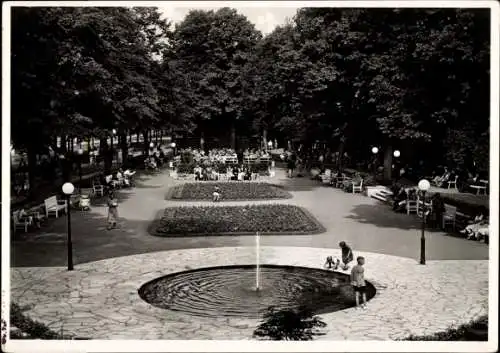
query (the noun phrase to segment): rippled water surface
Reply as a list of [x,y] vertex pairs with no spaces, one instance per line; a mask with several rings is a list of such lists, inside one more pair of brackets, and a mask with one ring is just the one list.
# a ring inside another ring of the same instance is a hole
[[[278,308],[295,308],[301,305],[307,305],[316,313],[332,312],[345,309],[354,306],[354,294],[349,282],[349,276],[337,272],[300,267],[263,265],[260,269],[260,290],[256,292],[255,266],[231,266],[200,269],[172,274],[154,280],[143,285],[139,290],[139,294],[143,300],[157,307],[183,312],[193,315],[209,317],[218,317],[225,316],[255,318],[261,317],[262,311],[273,305]],[[368,283],[368,300],[375,295],[375,288]]]

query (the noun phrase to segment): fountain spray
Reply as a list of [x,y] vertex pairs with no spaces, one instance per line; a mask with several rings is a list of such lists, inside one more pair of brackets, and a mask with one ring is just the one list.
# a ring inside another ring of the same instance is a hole
[[258,231],[256,234],[256,291],[259,291],[260,289],[260,236]]

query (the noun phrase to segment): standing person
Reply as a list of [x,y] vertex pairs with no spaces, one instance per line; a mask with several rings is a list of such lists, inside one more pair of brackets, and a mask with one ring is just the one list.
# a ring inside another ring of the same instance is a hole
[[364,267],[365,261],[364,257],[359,256],[357,259],[357,265],[354,266],[351,271],[350,279],[355,293],[356,307],[360,307],[360,294],[362,297],[362,301],[361,306],[364,310],[366,307],[366,285],[364,277]]
[[213,202],[218,202],[220,199],[221,191],[219,187],[217,186],[215,186],[213,194]]
[[342,259],[343,267],[342,265],[343,270],[347,270],[349,267],[349,263],[353,261],[353,256],[352,249],[344,242],[346,241],[342,241],[338,244],[341,249],[342,255]]
[[110,230],[114,228],[116,228],[118,216],[118,203],[114,196],[114,192],[111,191],[109,194],[108,205],[108,225],[107,229]]
[[288,158],[287,165],[288,173],[288,177],[291,178],[293,177],[293,172],[295,168],[295,158],[294,154],[290,154]]

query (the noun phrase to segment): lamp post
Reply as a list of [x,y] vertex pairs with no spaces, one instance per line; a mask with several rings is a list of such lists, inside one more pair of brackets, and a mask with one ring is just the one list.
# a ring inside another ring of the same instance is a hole
[[73,253],[72,249],[71,226],[71,215],[70,198],[74,191],[74,186],[71,182],[67,182],[62,185],[62,190],[66,197],[67,221],[67,265],[68,271],[73,270]]
[[422,217],[421,240],[421,244],[420,263],[421,265],[425,265],[426,261],[425,256],[425,235],[426,213],[426,193],[429,189],[430,187],[430,183],[427,179],[423,179],[418,182],[418,187],[422,194]]
[[79,158],[79,188],[81,194],[82,182],[82,164],[83,152],[84,152],[82,148],[79,148],[77,151]]
[[173,150],[173,154],[175,157],[175,153],[176,143],[174,142],[172,142],[170,145]]
[[374,156],[373,159],[373,168],[374,176],[375,178],[377,174],[376,169],[377,168],[376,164],[377,159],[377,155],[379,151],[378,147],[372,147],[371,151]]

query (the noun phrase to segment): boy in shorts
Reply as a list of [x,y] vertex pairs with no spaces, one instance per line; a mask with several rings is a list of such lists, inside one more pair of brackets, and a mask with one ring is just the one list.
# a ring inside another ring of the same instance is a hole
[[354,266],[351,271],[350,279],[355,293],[356,307],[360,307],[360,296],[362,296],[363,302],[361,303],[361,307],[366,310],[366,285],[364,277],[364,270],[363,266],[365,262],[364,257],[358,256],[357,259],[357,265]]

